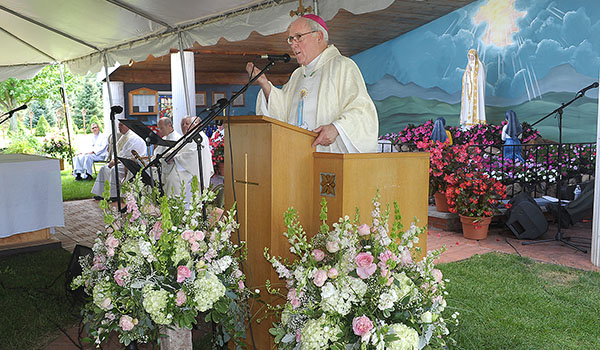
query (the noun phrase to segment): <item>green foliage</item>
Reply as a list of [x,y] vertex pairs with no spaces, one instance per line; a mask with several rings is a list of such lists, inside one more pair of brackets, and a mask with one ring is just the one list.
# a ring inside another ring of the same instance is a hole
[[79,128],[83,128],[83,117],[82,110],[85,110],[86,125],[86,130],[89,131],[89,125],[92,118],[102,113],[101,85],[95,81],[95,76],[89,75],[82,78],[82,84],[79,89],[75,94],[73,106],[72,117],[74,122]]
[[39,119],[39,120],[36,126],[34,135],[40,137],[46,136],[46,135],[50,130],[50,126],[44,115],[42,115]]
[[39,141],[34,137],[22,132],[11,133],[10,137],[11,141],[7,147],[4,151],[4,153],[17,153],[32,154],[36,154],[40,153],[41,145]]

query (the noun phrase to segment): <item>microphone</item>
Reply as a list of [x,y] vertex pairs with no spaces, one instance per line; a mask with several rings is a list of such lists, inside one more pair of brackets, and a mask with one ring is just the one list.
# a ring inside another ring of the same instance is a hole
[[9,111],[5,113],[5,115],[7,114],[11,114],[11,115],[16,112],[27,108],[27,105],[25,104],[21,106]]
[[289,62],[290,60],[291,59],[289,54],[277,55],[265,54],[258,56],[262,59],[267,59],[271,61],[282,61],[285,63]]
[[600,87],[598,82],[594,82],[594,83],[580,90],[577,94],[579,94],[584,95],[586,92],[588,90]]
[[123,112],[123,107],[118,105],[116,105],[111,107],[111,112],[115,114],[121,114],[119,113]]

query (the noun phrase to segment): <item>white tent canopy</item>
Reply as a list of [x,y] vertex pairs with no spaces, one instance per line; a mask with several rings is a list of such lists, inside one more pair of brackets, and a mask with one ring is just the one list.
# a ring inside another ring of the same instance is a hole
[[[99,72],[103,66],[103,55],[106,54],[108,65],[145,60],[148,55],[162,56],[168,53],[170,48],[178,48],[178,37],[180,32],[184,48],[191,47],[195,41],[202,45],[214,45],[221,38],[231,41],[245,40],[252,31],[267,35],[284,32],[291,21],[289,13],[298,7],[298,1],[232,0],[70,0],[53,1],[40,0],[0,0],[0,40],[2,47],[0,54],[0,82],[11,77],[24,79],[32,77],[46,65],[59,62],[66,63],[73,73]],[[394,0],[319,0],[317,5],[319,13],[325,20],[332,19],[341,7],[355,14],[380,10],[389,6]]]

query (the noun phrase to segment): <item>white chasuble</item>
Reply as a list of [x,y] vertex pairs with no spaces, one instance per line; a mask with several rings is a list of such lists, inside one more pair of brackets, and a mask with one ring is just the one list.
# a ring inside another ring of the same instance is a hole
[[299,67],[295,70],[287,83],[280,89],[272,86],[268,102],[262,91],[258,94],[256,113],[264,115],[312,130],[324,125],[333,124],[340,134],[330,146],[317,146],[317,151],[337,153],[377,152],[378,123],[377,114],[373,103],[367,92],[365,84],[359,69],[352,60],[341,55],[335,46],[331,45],[308,65]]

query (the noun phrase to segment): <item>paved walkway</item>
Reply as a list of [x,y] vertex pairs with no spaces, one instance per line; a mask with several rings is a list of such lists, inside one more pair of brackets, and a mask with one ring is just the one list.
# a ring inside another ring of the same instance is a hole
[[[427,245],[429,250],[445,246],[447,250],[438,261],[442,263],[466,259],[476,254],[483,254],[494,251],[512,254],[517,254],[543,262],[563,265],[580,269],[595,271],[600,271],[600,268],[593,265],[590,260],[591,221],[576,224],[572,228],[562,230],[563,236],[576,238],[588,252],[582,253],[558,241],[532,245],[523,246],[508,229],[499,224],[492,225],[487,240],[475,241],[463,238],[461,233],[445,231],[433,228],[428,230]],[[76,244],[92,247],[97,231],[104,228],[102,213],[98,206],[98,201],[91,199],[63,203],[65,214],[65,227],[56,229],[55,238],[61,241],[63,248],[72,252]],[[63,350],[78,349],[66,335],[58,334],[56,339],[43,349],[49,350]],[[123,349],[116,337],[112,337],[108,344],[103,344],[103,349]],[[556,225],[550,225],[547,233],[541,238],[553,238],[556,232]],[[77,327],[67,331],[72,339],[77,339]]]

